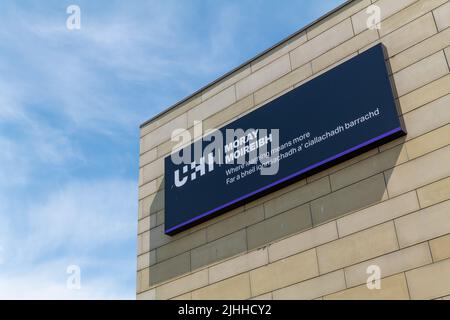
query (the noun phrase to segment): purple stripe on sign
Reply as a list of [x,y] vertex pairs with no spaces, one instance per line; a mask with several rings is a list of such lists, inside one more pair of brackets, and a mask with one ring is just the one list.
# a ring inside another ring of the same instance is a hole
[[250,197],[277,185],[284,182],[296,177],[320,166],[337,159],[345,155],[362,148],[373,143],[396,133],[403,129],[399,127],[394,129],[351,148],[331,157],[317,163],[309,166],[301,170],[286,177],[276,181],[268,185],[236,199],[218,207],[182,223],[165,231],[166,234],[174,231],[189,224],[227,207]]

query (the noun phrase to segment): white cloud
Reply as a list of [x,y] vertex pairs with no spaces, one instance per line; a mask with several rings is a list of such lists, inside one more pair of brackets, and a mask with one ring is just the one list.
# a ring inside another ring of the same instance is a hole
[[43,203],[34,204],[29,210],[24,226],[28,235],[23,242],[24,247],[21,251],[21,258],[25,260],[35,260],[40,256],[62,248],[68,252],[89,251],[100,249],[104,246],[111,246],[126,240],[135,240],[137,207],[136,200],[136,185],[134,181],[108,180],[110,181],[94,181],[72,182],[58,190],[54,190]]
[[[81,286],[79,290],[74,290],[67,287],[67,276],[66,269],[69,264],[67,261],[53,261],[32,268],[26,272],[4,273],[0,274],[0,299],[55,299],[59,300],[78,299],[134,299],[134,293],[131,287],[122,285],[113,279],[111,274],[106,274],[106,276],[99,275],[93,279],[85,279],[85,271],[81,268]],[[116,272],[122,271],[115,268]],[[111,260],[110,263],[115,263]]]
[[[98,33],[85,32],[86,38],[71,45],[67,31],[56,26],[60,22],[47,16],[25,12],[17,5],[12,16],[1,20],[10,27],[10,32],[0,32],[0,40],[7,49],[11,59],[3,54],[0,63],[0,164],[0,292],[0,298],[134,298],[137,206],[136,180],[118,178],[120,173],[113,166],[107,178],[78,177],[71,172],[73,168],[96,160],[97,154],[82,154],[74,141],[81,133],[87,135],[104,134],[107,138],[98,143],[113,143],[129,132],[136,131],[140,116],[138,110],[124,104],[120,93],[110,87],[109,79],[99,69],[103,64],[116,73],[133,73],[138,71],[139,65],[134,66],[129,54],[147,41],[138,35],[126,42],[125,37],[133,34],[129,24],[118,24],[112,29],[95,27]],[[65,270],[70,263],[82,266],[83,282],[81,291],[67,290]],[[141,49],[137,51],[143,62],[145,57]],[[36,176],[47,181],[36,181]]]
[[[130,128],[135,129],[151,111],[149,109],[159,110],[163,105],[152,106],[153,101],[148,101],[148,107],[142,103],[138,106],[127,105],[127,101],[110,86],[124,81],[137,84],[152,90],[162,85],[178,87],[187,92],[194,90],[191,78],[207,77],[211,79],[232,66],[230,55],[238,42],[241,13],[237,4],[221,4],[204,36],[198,37],[185,30],[184,20],[192,10],[187,3],[154,1],[150,3],[140,3],[138,7],[125,5],[105,6],[104,11],[90,12],[88,5],[81,4],[82,18],[82,29],[75,31],[67,30],[64,22],[66,11],[56,12],[29,11],[18,5],[8,12],[5,23],[11,28],[11,33],[0,33],[0,40],[13,51],[17,61],[26,60],[26,66],[14,64],[0,64],[0,92],[13,92],[22,89],[6,101],[4,111],[0,110],[0,115],[20,110],[30,119],[30,112],[42,111],[61,118],[67,128],[73,131],[82,129],[115,136],[122,131],[131,132]],[[153,99],[159,103],[172,103],[183,96],[174,98],[170,88],[163,98],[161,91]],[[17,68],[28,68],[27,74],[19,77]],[[14,82],[14,88],[6,87],[1,83]]]
[[[135,256],[136,223],[137,209],[135,204],[137,195],[134,181],[120,180],[106,180],[108,181],[72,182],[52,192],[43,203],[30,206],[20,224],[0,237],[0,242],[3,248],[0,281],[0,298],[27,298],[63,299],[82,298],[86,299],[97,298],[134,298],[134,259],[130,260],[121,256]],[[82,290],[76,291],[66,289],[66,267],[72,264],[80,265],[85,279]],[[108,258],[108,252],[126,249],[132,252],[116,252],[113,258]],[[14,222],[14,216],[9,220]]]
[[2,246],[0,244],[0,267],[4,262],[4,250]]
[[[21,107],[23,101],[21,101],[23,94],[23,89],[16,83],[12,83],[6,79],[0,79],[0,123],[10,120],[21,121],[24,117],[23,111]],[[1,68],[1,61],[0,64],[0,74],[5,72],[4,68]]]
[[[20,150],[20,146],[10,138],[2,137],[0,135],[0,169],[0,190],[4,189],[9,188],[16,185],[25,185],[28,180],[29,169],[26,158],[22,158],[23,154]],[[1,206],[6,204],[7,199],[0,199],[5,201],[0,201],[0,214],[1,212]]]

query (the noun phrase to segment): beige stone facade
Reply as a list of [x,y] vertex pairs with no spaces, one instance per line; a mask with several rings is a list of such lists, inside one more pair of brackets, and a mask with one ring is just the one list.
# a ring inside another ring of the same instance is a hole
[[[140,153],[137,272],[137,299],[439,299],[450,295],[450,7],[449,0],[354,0],[259,57],[142,126],[141,130]],[[403,119],[408,135],[335,166],[171,237],[164,234],[164,201],[163,160],[171,151],[173,144],[170,140],[172,131],[179,128],[192,130],[194,120],[203,120],[204,129],[222,126],[277,97],[380,42],[386,45]],[[366,8],[374,3],[381,8],[381,30],[368,30]],[[381,268],[381,289],[369,290],[366,284],[370,264]]]

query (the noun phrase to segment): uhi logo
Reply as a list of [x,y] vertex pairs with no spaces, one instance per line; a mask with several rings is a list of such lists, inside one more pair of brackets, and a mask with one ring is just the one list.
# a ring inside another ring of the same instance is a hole
[[[277,156],[279,143],[279,129],[272,129],[270,134],[267,129],[250,129],[246,131],[242,129],[227,129],[225,138],[220,130],[215,130],[207,136],[202,139],[195,142],[189,147],[180,150],[171,154],[172,161],[178,168],[173,171],[174,176],[174,184],[176,188],[182,187],[189,181],[193,181],[202,176],[213,171],[216,165],[242,165],[247,163],[254,164],[265,158],[265,165],[260,174],[269,175],[278,173],[278,164],[266,160]],[[204,141],[213,141],[205,146]],[[190,157],[194,154],[194,160]]]
[[[214,157],[211,152],[207,157],[207,161],[205,161],[205,157],[200,158],[199,162],[193,162],[189,165],[185,165],[182,169],[183,175],[187,175],[190,167],[190,177],[191,181],[196,180],[198,172],[200,176],[206,175],[206,168],[211,173],[214,169]],[[181,187],[187,183],[189,175],[185,176],[180,180],[180,170],[176,170],[174,173],[175,185],[177,188]]]

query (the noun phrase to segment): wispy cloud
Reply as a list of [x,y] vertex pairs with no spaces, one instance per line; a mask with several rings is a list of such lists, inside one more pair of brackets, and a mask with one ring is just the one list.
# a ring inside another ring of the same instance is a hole
[[[99,274],[94,278],[84,280],[85,269],[81,267],[81,286],[79,290],[67,288],[67,279],[69,275],[67,272],[67,266],[71,264],[71,260],[62,260],[44,263],[36,266],[31,269],[26,273],[16,272],[12,274],[0,274],[0,282],[1,286],[0,295],[0,299],[56,299],[60,300],[65,299],[133,299],[133,290],[128,286],[123,286],[120,281],[112,281],[112,279],[121,279],[124,272],[127,273],[130,266],[117,260],[104,261],[105,263],[100,266],[94,266],[101,268],[104,274]],[[116,264],[120,264],[122,268],[113,267],[114,274],[107,269]],[[134,279],[125,279],[129,281]]]
[[[10,214],[10,219],[5,219],[5,212],[1,212],[2,224],[10,227],[0,238],[2,263],[0,267],[0,298],[4,297],[31,298],[39,297],[54,298],[122,298],[133,294],[133,289],[131,285],[124,286],[123,283],[134,283],[134,274],[130,271],[135,269],[134,254],[135,256],[136,210],[135,200],[137,195],[134,181],[112,181],[87,181],[83,183],[70,183],[51,194],[41,203],[26,206],[26,212],[18,219]],[[69,290],[66,285],[67,277],[66,270],[69,265],[79,265],[82,271],[82,290]],[[110,284],[111,279],[122,279],[123,281],[114,281]]]
[[114,245],[123,241],[134,239],[133,235],[136,231],[136,223],[133,218],[136,218],[137,207],[135,199],[137,198],[136,186],[134,181],[93,181],[70,183],[52,194],[41,204],[37,203],[30,207],[28,219],[24,224],[28,231],[28,235],[25,241],[30,243],[25,248],[32,248],[31,252],[26,252],[27,258],[34,258],[34,251],[42,253],[54,251],[66,247],[76,250],[82,250],[100,248],[105,245]]

